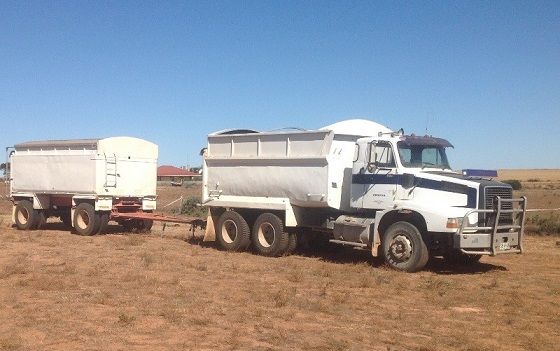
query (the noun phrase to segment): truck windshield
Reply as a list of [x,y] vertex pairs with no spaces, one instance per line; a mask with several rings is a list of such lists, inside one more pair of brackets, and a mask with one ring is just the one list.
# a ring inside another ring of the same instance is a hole
[[401,162],[404,167],[412,167],[449,169],[450,168],[444,147],[431,145],[407,145],[402,142],[397,142],[398,149]]

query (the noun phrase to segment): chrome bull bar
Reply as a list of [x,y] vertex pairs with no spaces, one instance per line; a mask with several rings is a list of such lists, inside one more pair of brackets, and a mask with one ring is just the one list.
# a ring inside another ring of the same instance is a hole
[[[494,256],[499,254],[516,253],[523,253],[523,240],[527,200],[525,196],[513,199],[504,199],[497,196],[492,209],[475,209],[471,210],[464,215],[462,222],[454,237],[454,246],[458,248],[465,254]],[[495,214],[494,220],[491,226],[468,226],[468,216],[474,213],[490,213]],[[502,214],[507,214],[512,213],[512,224],[506,224],[500,225],[500,218]],[[502,208],[503,203],[511,203],[511,208],[507,209]]]

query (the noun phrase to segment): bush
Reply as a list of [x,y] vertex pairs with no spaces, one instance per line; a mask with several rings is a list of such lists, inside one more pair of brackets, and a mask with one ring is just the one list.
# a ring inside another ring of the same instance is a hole
[[501,182],[511,185],[513,190],[520,190],[522,189],[522,185],[520,181],[515,179],[511,179],[513,180],[505,180]]
[[536,230],[538,234],[556,234],[556,235],[560,234],[560,215],[551,214],[553,215],[547,216],[536,215],[528,219],[528,222],[537,226],[537,230]]
[[190,196],[182,201],[181,210],[181,214],[183,214],[194,217],[206,217],[207,212],[207,208],[202,206],[197,206],[201,201],[200,197]]

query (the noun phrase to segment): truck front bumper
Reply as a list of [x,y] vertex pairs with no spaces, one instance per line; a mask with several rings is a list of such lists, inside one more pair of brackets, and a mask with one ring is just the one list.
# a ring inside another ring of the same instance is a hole
[[[497,200],[493,209],[474,209],[466,213],[464,217],[461,225],[454,236],[453,246],[466,254],[481,255],[489,255],[494,256],[499,254],[516,253],[523,253],[523,240],[527,197],[515,199],[503,199],[497,196]],[[473,213],[486,213],[491,214],[494,219],[492,226],[482,227],[471,227],[466,225],[468,222],[468,216]],[[511,213],[514,218],[517,217],[512,224],[501,224],[499,220],[500,216],[505,213]],[[502,209],[502,203],[512,203],[511,209]]]

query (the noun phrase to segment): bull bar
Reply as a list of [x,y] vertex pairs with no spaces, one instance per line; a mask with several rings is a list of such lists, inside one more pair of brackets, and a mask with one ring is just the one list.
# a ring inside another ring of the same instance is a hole
[[[527,198],[524,196],[520,198],[506,199],[497,196],[492,209],[475,209],[471,210],[464,215],[462,222],[455,235],[454,245],[460,249],[464,254],[479,255],[487,255],[494,256],[499,254],[514,253],[523,253],[523,237],[524,233]],[[490,213],[495,214],[494,220],[491,226],[467,226],[468,222],[468,216],[474,213]],[[512,224],[500,225],[500,215],[512,213]],[[511,203],[511,209],[506,209],[502,208],[503,203]],[[516,222],[515,214],[519,214]]]

